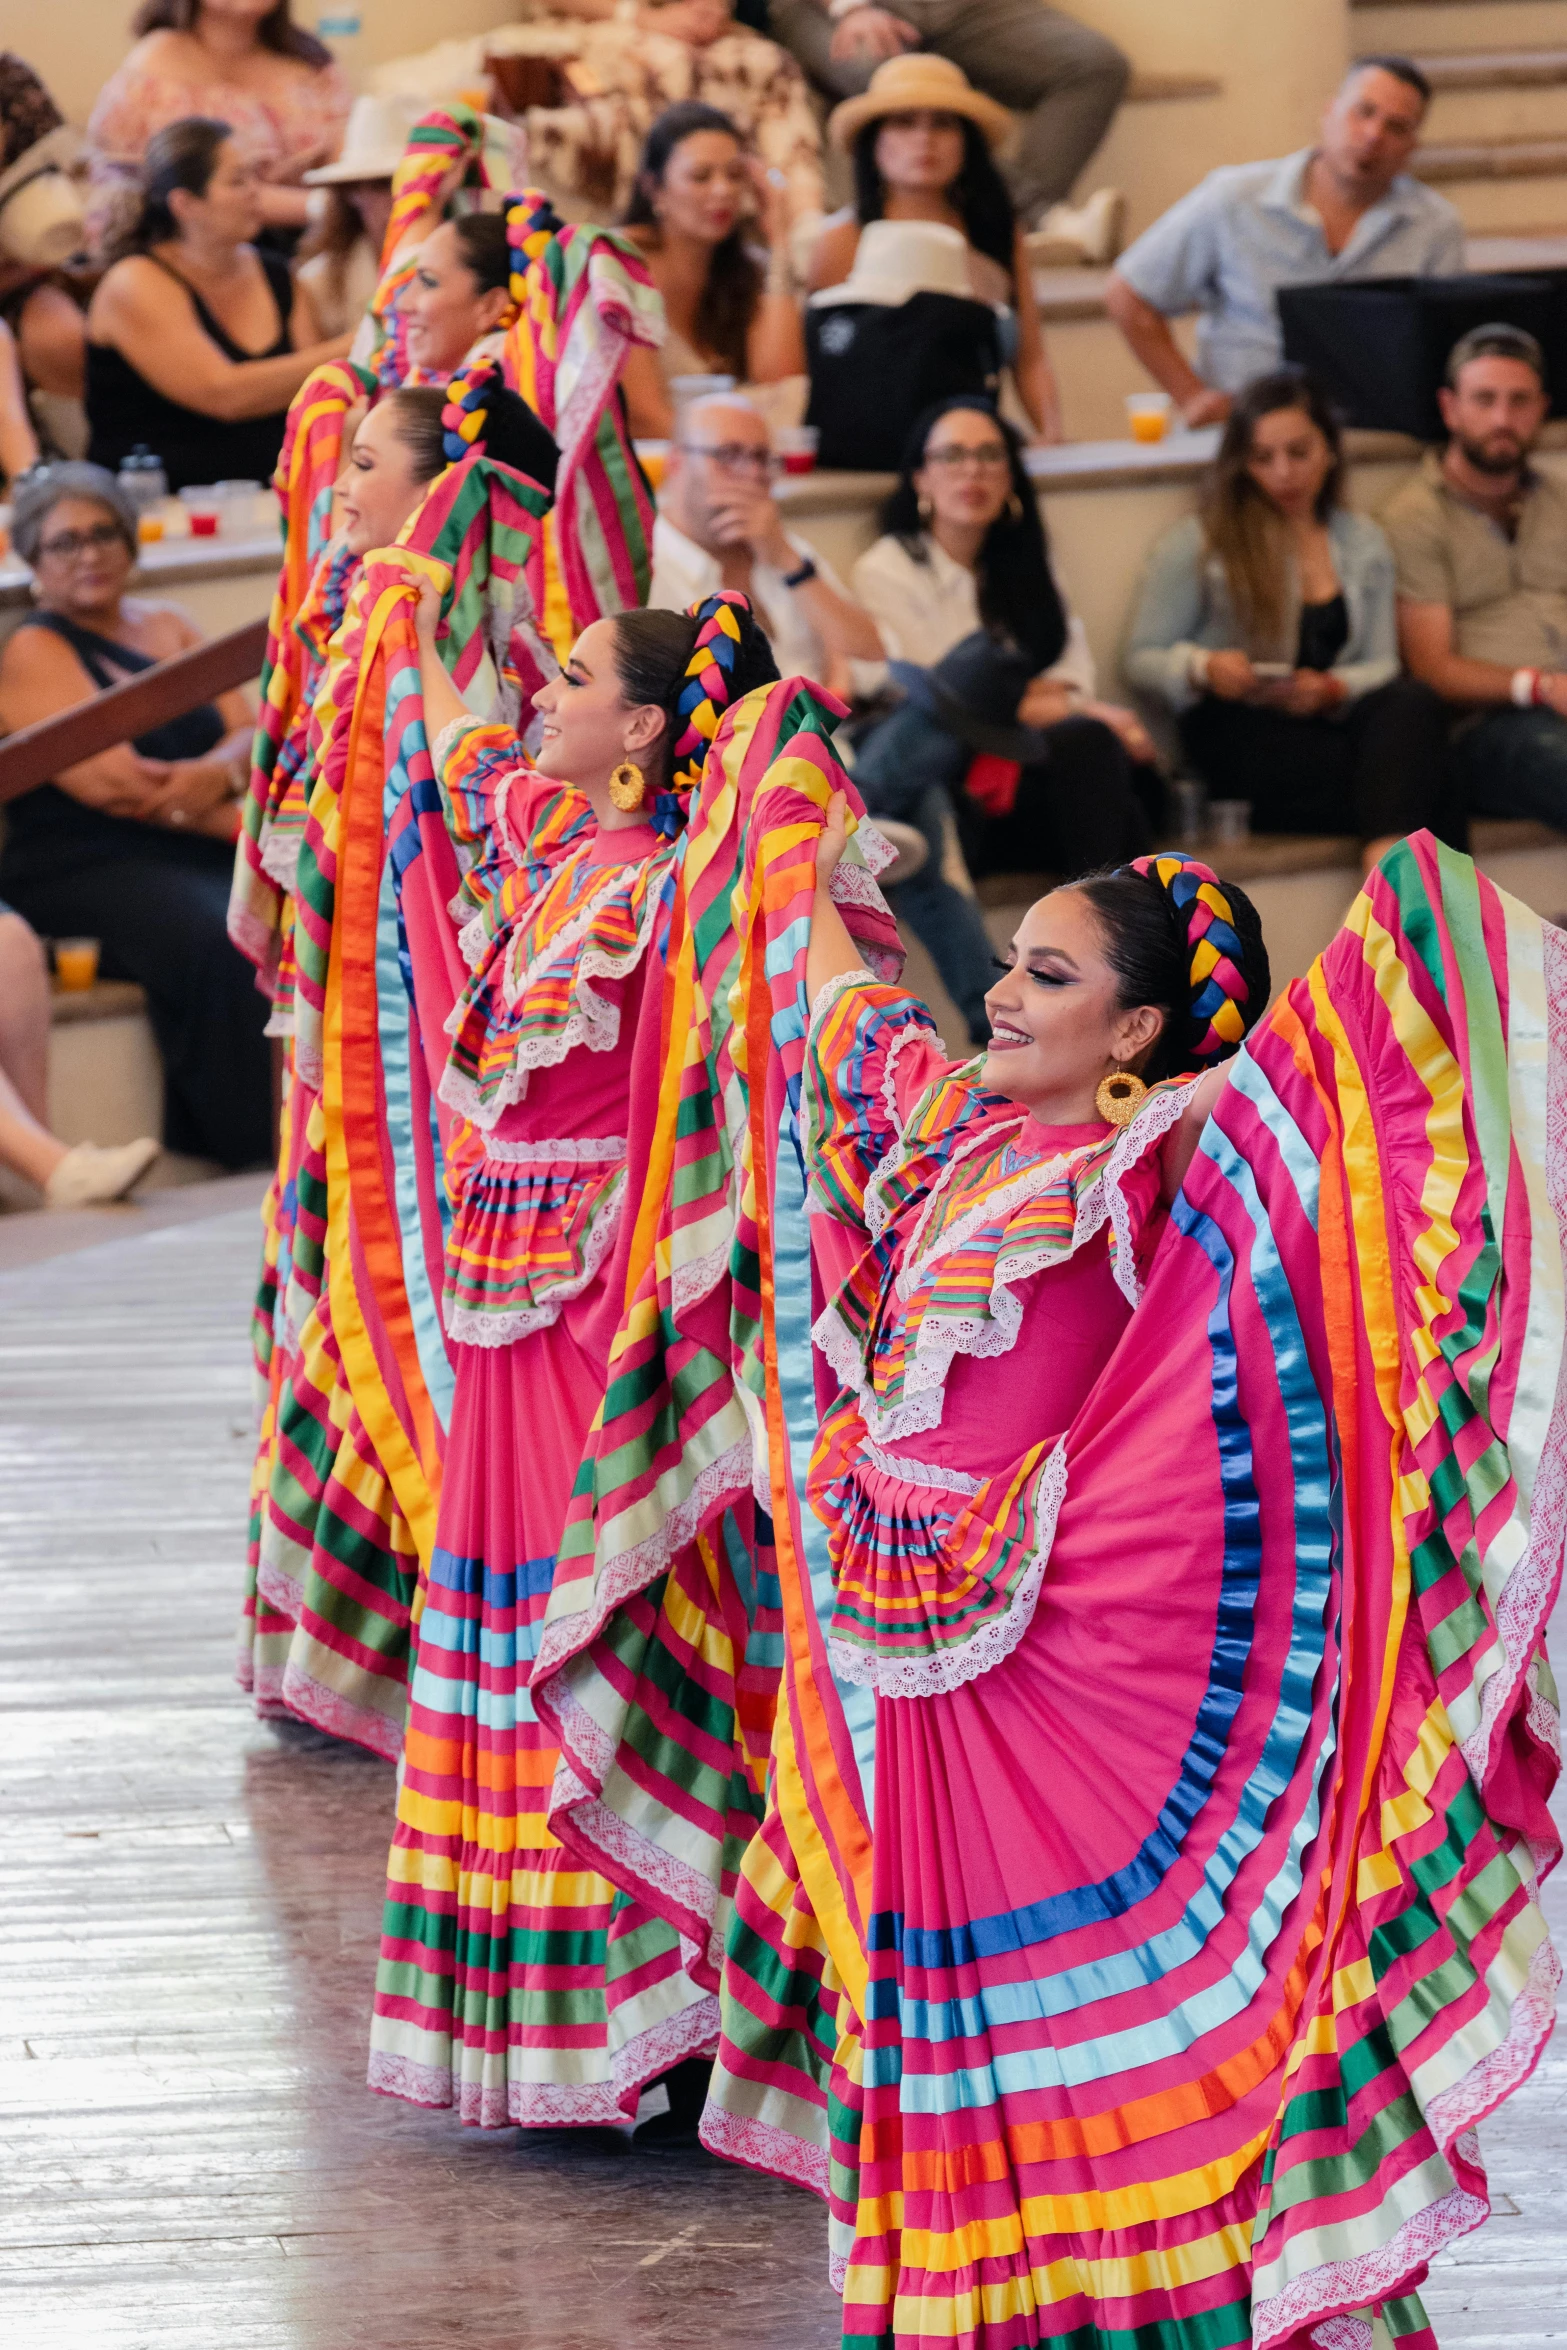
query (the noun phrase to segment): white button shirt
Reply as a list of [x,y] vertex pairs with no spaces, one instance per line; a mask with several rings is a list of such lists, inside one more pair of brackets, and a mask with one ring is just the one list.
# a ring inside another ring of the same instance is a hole
[[[883,536],[854,564],[853,595],[875,622],[888,657],[929,667],[982,626],[974,574],[949,555],[933,538],[922,541],[928,560],[920,562],[897,536]],[[1095,668],[1083,624],[1062,596],[1068,636],[1061,657],[1046,674],[1070,687],[1082,699],[1095,697]]]

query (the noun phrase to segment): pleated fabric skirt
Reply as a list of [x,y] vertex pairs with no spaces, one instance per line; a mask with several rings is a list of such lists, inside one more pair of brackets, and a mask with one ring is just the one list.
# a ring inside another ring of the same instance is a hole
[[397,1826],[392,1846],[369,2075],[372,2087],[426,2105],[456,2104],[464,2121],[487,2127],[615,2124],[634,2117],[640,2087],[676,2062],[715,2044],[717,2003],[689,1980],[674,1930],[562,1849],[546,1825],[559,1751],[535,1713],[528,1692],[566,1510],[603,1389],[602,1320],[592,1293],[568,1303],[552,1325],[505,1348],[461,1346],[435,1554],[422,1592]]

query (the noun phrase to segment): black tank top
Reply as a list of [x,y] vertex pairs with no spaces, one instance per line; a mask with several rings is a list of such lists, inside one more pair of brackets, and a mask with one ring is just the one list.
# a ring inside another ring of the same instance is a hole
[[[165,862],[189,862],[191,849],[208,850],[215,844],[185,839],[131,819],[114,817],[88,807],[53,784],[44,784],[9,804],[1,872],[17,888],[32,876],[56,873],[73,864],[111,862],[128,855],[152,855]],[[24,615],[17,628],[44,628],[70,645],[100,691],[157,665],[153,657],[91,631],[57,613],[37,612]],[[203,757],[224,737],[225,725],[216,704],[208,703],[133,739],[135,748],[146,757],[170,761]]]
[[[274,414],[231,422],[201,414],[169,398],[152,386],[116,348],[87,342],[86,406],[90,432],[88,459],[113,472],[139,443],[161,458],[172,490],[226,480],[269,481],[281,449],[287,414],[286,401]],[[264,251],[258,253],[278,317],[277,334],[262,352],[247,351],[233,340],[184,278],[156,255],[147,255],[186,291],[204,333],[229,360],[239,363],[286,354],[291,348],[287,327],[294,297],[287,262]]]

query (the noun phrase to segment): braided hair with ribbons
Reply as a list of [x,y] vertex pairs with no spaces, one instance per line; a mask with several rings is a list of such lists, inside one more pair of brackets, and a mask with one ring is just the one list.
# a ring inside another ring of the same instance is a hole
[[665,838],[673,838],[685,824],[692,791],[700,780],[707,753],[727,712],[745,695],[777,680],[778,672],[767,637],[754,618],[748,598],[737,590],[722,590],[694,604],[683,615],[656,609],[635,609],[613,616],[616,670],[626,702],[662,705],[668,713],[668,775],[654,791],[648,819]]
[[1261,1007],[1252,1003],[1252,983],[1246,974],[1247,950],[1240,936],[1228,888],[1207,864],[1171,851],[1132,859],[1130,869],[1158,883],[1184,927],[1189,959],[1189,1035],[1185,1043],[1192,1062],[1209,1067],[1238,1046]]

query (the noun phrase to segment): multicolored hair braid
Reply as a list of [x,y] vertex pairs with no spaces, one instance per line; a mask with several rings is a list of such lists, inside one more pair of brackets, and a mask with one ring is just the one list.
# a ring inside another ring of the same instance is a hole
[[1212,1064],[1239,1045],[1246,1033],[1250,989],[1245,973],[1246,954],[1223,883],[1210,867],[1200,861],[1171,852],[1135,858],[1125,870],[1135,871],[1158,883],[1185,932],[1189,961],[1190,1058],[1200,1065]]
[[751,618],[750,600],[740,591],[724,589],[687,608],[699,628],[676,705],[676,733],[672,751],[673,767],[670,788],[655,797],[651,822],[665,837],[673,837],[684,820],[684,801],[700,779],[706,754],[734,697],[734,675],[743,640],[743,624]]
[[507,243],[511,258],[509,291],[516,313],[524,306],[527,272],[565,225],[542,191],[529,188],[507,197],[503,207]]
[[448,461],[455,464],[476,448],[482,448],[486,437],[489,409],[495,393],[504,387],[503,370],[497,362],[486,361],[457,372],[446,385],[446,401],[442,411],[443,444]]

